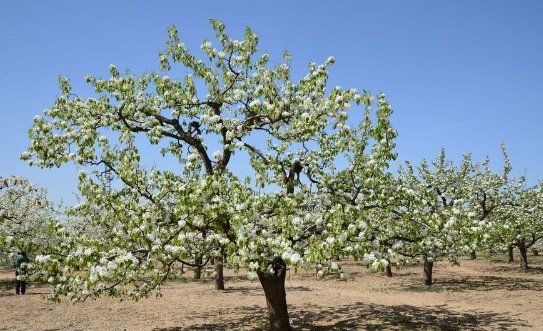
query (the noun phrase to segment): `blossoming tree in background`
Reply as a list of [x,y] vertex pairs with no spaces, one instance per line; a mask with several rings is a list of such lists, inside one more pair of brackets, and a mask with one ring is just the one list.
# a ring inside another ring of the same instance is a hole
[[513,248],[518,248],[520,253],[520,263],[523,270],[528,269],[527,258],[527,250],[538,245],[543,237],[543,225],[541,220],[542,206],[541,183],[532,187],[526,187],[525,178],[516,178],[511,176],[512,166],[503,142],[502,149],[504,160],[504,167],[501,173],[494,171],[490,168],[488,159],[481,164],[477,166],[470,182],[468,198],[474,209],[482,226],[478,240],[478,247],[488,249],[492,252],[502,252],[507,251],[509,256],[509,262],[513,262]]
[[471,176],[474,169],[469,155],[465,155],[460,166],[456,167],[452,161],[446,159],[444,149],[441,153],[430,165],[425,159],[416,169],[407,161],[405,167],[400,167],[398,177],[391,183],[394,191],[388,204],[388,208],[377,212],[370,223],[365,225],[368,238],[372,243],[373,248],[363,258],[374,269],[384,269],[392,259],[396,259],[400,265],[415,263],[421,260],[423,264],[424,280],[425,285],[433,285],[433,265],[436,260],[446,259],[456,264],[459,256],[475,250],[477,242],[475,238],[480,232],[480,226],[473,208],[466,198]]
[[[296,82],[291,79],[289,54],[284,52],[285,63],[273,66],[268,64],[270,56],[257,52],[258,37],[248,28],[244,40],[234,40],[227,35],[222,21],[210,20],[220,45],[216,48],[209,40],[201,45],[207,61],[198,60],[180,40],[176,28],[170,27],[166,51],[159,54],[161,69],[175,76],[189,72],[177,80],[160,72],[137,76],[129,72],[122,74],[112,65],[109,78],[86,77],[96,92],[96,97],[84,98],[74,95],[67,78],[60,78],[61,95],[43,117],[36,116],[30,133],[31,145],[22,158],[40,167],[57,167],[72,161],[80,166],[79,185],[82,201],[71,209],[71,215],[87,219],[91,228],[101,232],[99,237],[88,231],[76,231],[65,246],[63,258],[45,254],[37,260],[38,267],[55,286],[52,298],[66,296],[75,301],[104,294],[140,298],[155,290],[174,273],[178,264],[201,267],[211,258],[215,258],[217,288],[223,288],[222,257],[237,268],[245,268],[259,278],[266,296],[271,329],[290,329],[284,285],[287,268],[319,267],[322,272],[340,272],[337,265],[328,262],[338,253],[352,253],[346,244],[355,222],[364,220],[364,210],[386,198],[377,192],[393,154],[395,133],[388,120],[391,110],[383,94],[376,101],[369,94],[327,86],[328,68],[335,60],[330,57],[324,65],[309,64],[309,73]],[[154,145],[165,158],[178,164],[175,171],[144,166],[143,151]],[[113,177],[110,188],[103,185],[100,175],[104,167]],[[248,155],[247,174],[239,169]]]
[[488,248],[498,251],[504,251],[509,249],[510,263],[512,259],[512,248],[517,248],[520,254],[520,268],[525,271],[528,269],[528,250],[540,244],[543,239],[543,187],[541,183],[532,187],[526,187],[524,179],[521,178],[517,180],[510,180],[505,187],[500,197],[499,203],[496,207],[496,212],[493,214],[485,228]]
[[55,220],[56,214],[51,203],[47,199],[45,190],[35,187],[25,179],[13,176],[4,178],[0,176],[0,264],[11,268],[14,264],[14,256],[23,249],[31,257],[45,253],[52,253],[60,238],[55,236],[57,224]]

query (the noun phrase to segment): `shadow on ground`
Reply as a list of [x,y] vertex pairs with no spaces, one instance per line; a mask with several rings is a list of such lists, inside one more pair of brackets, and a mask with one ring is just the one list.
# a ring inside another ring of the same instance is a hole
[[[263,296],[263,290],[259,287],[242,286],[238,286],[234,285],[234,286],[227,287],[221,292],[228,293],[240,293],[244,295],[250,295]],[[305,292],[312,291],[312,289],[308,287],[302,286],[293,286],[286,283],[286,288],[287,292]]]
[[[16,295],[15,291],[16,283],[15,279],[0,279],[0,297],[5,297],[12,296]],[[25,295],[43,295],[48,293],[46,292],[35,292],[35,289],[31,290],[29,289],[33,287],[31,284],[27,284],[27,290]]]
[[520,267],[521,266],[513,265],[501,265],[493,266],[490,270],[490,272],[506,272],[515,273],[520,275],[525,274],[542,274],[543,272],[543,267],[539,266],[530,266],[529,265],[528,270],[523,271]]
[[15,289],[16,280],[14,279],[0,279],[0,291],[3,291]]
[[15,295],[15,289],[16,283],[15,279],[0,279],[0,297]]
[[[536,280],[526,278],[514,277],[481,276],[480,276],[475,277],[449,278],[441,279],[436,281],[435,285],[429,288],[435,287],[439,290],[454,291],[466,291],[470,290],[475,291],[485,291],[500,290],[517,291],[521,290],[538,291],[543,291],[543,282]],[[411,285],[406,289],[416,291],[420,286]]]
[[[372,304],[357,303],[333,308],[326,307],[295,309],[291,312],[291,322],[294,329],[299,330],[348,330],[355,329],[380,330],[478,330],[483,328],[497,330],[509,330],[521,327],[529,327],[530,325],[519,319],[501,314],[488,312],[459,312],[448,309],[444,306],[426,308],[407,305],[388,306]],[[237,316],[242,315],[243,317],[233,320],[225,318],[224,323],[207,323],[182,327],[159,328],[154,331],[208,330],[223,330],[237,328],[256,330],[265,330],[267,325],[266,318],[266,311],[262,308],[254,306],[229,311]]]

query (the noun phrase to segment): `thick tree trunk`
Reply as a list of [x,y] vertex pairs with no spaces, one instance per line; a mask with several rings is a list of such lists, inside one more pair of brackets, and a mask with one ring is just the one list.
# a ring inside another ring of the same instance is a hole
[[433,284],[432,274],[433,268],[433,261],[428,261],[426,257],[424,259],[424,284],[427,286],[429,286]]
[[287,307],[285,287],[286,265],[282,259],[276,258],[274,261],[274,274],[270,274],[259,271],[257,274],[265,294],[269,316],[270,330],[291,330]]
[[201,263],[202,265],[202,258],[201,256],[197,256],[196,258],[195,256],[194,264],[196,265],[194,271],[194,279],[197,280],[201,279],[202,268]]
[[527,250],[525,243],[522,239],[518,244],[518,246],[520,254],[520,265],[522,270],[525,271],[528,269]]
[[386,273],[387,277],[393,277],[392,270],[390,264],[388,264],[386,268]]
[[510,245],[508,247],[508,263],[510,263],[514,262],[513,247],[514,246]]
[[225,289],[224,285],[223,264],[223,257],[222,255],[220,256],[215,258],[214,268],[215,272],[215,289],[218,290],[223,290]]
[[477,257],[475,250],[473,250],[472,252],[471,250],[470,259],[475,260]]

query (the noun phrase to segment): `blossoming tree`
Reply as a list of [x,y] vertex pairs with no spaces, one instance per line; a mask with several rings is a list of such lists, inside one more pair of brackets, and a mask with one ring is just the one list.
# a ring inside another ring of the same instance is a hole
[[372,247],[363,260],[374,269],[384,269],[394,257],[399,260],[399,264],[407,264],[423,260],[424,285],[433,285],[433,265],[436,260],[445,259],[457,264],[459,255],[473,251],[477,242],[475,238],[480,232],[481,227],[473,207],[466,198],[470,184],[470,178],[474,168],[469,155],[465,155],[459,168],[447,158],[443,149],[441,154],[429,164],[425,159],[416,169],[408,161],[404,167],[400,167],[398,177],[390,183],[394,192],[388,202],[387,208],[375,211],[376,213],[365,226],[366,237],[372,242]]
[[51,252],[50,248],[58,243],[59,238],[54,236],[56,223],[54,218],[55,214],[52,204],[48,201],[45,191],[32,185],[25,179],[12,176],[6,178],[0,177],[0,263],[5,266],[10,267],[13,265],[13,255],[22,250],[26,251],[29,256],[33,256],[44,253]]
[[508,251],[509,262],[513,262],[513,248],[518,248],[520,253],[520,263],[523,270],[528,269],[527,256],[527,250],[540,242],[543,237],[543,225],[541,221],[542,204],[541,183],[532,187],[527,187],[523,177],[517,178],[511,176],[512,167],[505,147],[502,142],[502,151],[504,159],[504,167],[501,173],[494,171],[490,168],[488,159],[476,166],[476,170],[470,179],[470,187],[468,196],[469,202],[473,207],[482,226],[478,240],[478,246],[487,248],[492,251]]
[[[209,258],[215,257],[217,287],[222,288],[222,256],[237,268],[245,268],[260,279],[267,301],[271,329],[290,329],[284,284],[287,268],[313,267],[317,263],[323,271],[336,272],[337,266],[328,262],[339,251],[344,251],[352,215],[343,208],[345,198],[350,195],[350,210],[362,215],[364,208],[356,209],[356,205],[368,206],[384,197],[371,193],[380,183],[392,154],[394,132],[388,120],[391,110],[383,94],[376,101],[367,93],[327,87],[328,67],[335,62],[331,57],[322,65],[310,64],[308,73],[296,82],[291,78],[289,53],[284,52],[285,63],[271,66],[268,55],[257,51],[258,37],[248,28],[242,41],[227,36],[223,22],[211,20],[219,44],[218,49],[207,39],[200,47],[208,61],[199,60],[180,40],[176,28],[170,27],[167,49],[159,54],[161,69],[172,74],[188,73],[178,80],[163,73],[153,73],[137,76],[129,72],[123,75],[112,65],[109,79],[87,76],[97,97],[83,98],[73,94],[68,78],[59,78],[61,94],[44,116],[36,116],[30,133],[31,145],[22,158],[41,167],[56,167],[70,161],[80,165],[79,188],[83,201],[71,209],[73,215],[88,219],[90,226],[101,231],[100,237],[81,230],[65,246],[65,257],[41,256],[37,262],[49,281],[55,284],[53,299],[66,296],[75,301],[104,294],[140,298],[161,287],[179,264],[202,267]],[[143,166],[142,151],[150,145],[160,149],[162,155],[178,163],[177,171]],[[238,155],[248,155],[250,172],[245,175],[232,160]],[[99,177],[103,167],[114,176],[111,187],[105,187]],[[362,105],[360,113],[349,110],[355,105]],[[352,178],[353,168],[365,175]],[[355,190],[343,190],[352,183]]]
[[528,269],[528,259],[527,252],[530,248],[539,244],[543,239],[543,187],[541,183],[533,187],[526,187],[524,178],[522,178],[517,180],[510,180],[504,188],[495,212],[489,220],[485,227],[486,235],[486,242],[487,246],[493,249],[503,251],[507,248],[510,252],[510,260],[512,260],[511,251],[513,247],[518,249],[520,254],[520,268],[525,271]]

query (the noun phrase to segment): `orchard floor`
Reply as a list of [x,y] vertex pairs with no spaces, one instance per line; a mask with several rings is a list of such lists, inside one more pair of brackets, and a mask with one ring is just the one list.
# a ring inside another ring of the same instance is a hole
[[[353,329],[384,330],[414,329],[419,330],[543,330],[543,257],[529,257],[535,269],[525,273],[520,272],[516,263],[508,264],[501,260],[461,260],[461,266],[451,266],[444,262],[437,263],[434,267],[435,286],[428,288],[421,284],[421,266],[406,268],[396,271],[392,279],[378,273],[371,273],[354,262],[343,262],[352,277],[347,282],[331,279],[317,280],[309,273],[291,273],[286,285],[292,326],[300,330],[349,330]],[[248,281],[228,271],[226,281],[227,291],[216,292],[211,278],[198,282],[169,282],[163,289],[163,297],[146,299],[139,302],[120,301],[106,298],[74,305],[69,303],[53,304],[42,299],[48,287],[30,286],[25,296],[14,296],[12,274],[0,270],[0,330],[155,330],[159,331],[241,329],[246,330],[265,329],[267,324],[264,295],[257,281]]]

